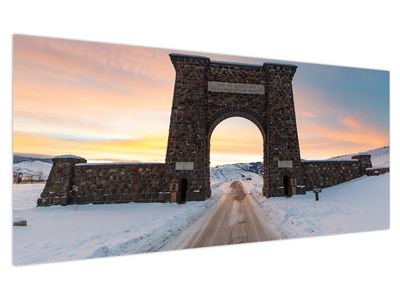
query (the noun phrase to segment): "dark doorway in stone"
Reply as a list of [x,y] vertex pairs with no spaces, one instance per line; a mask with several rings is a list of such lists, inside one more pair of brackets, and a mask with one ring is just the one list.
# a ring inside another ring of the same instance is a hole
[[186,197],[188,184],[188,180],[186,178],[182,178],[179,183],[179,194],[178,203],[185,203],[186,201]]
[[291,195],[290,180],[288,176],[284,174],[283,179],[284,193],[286,197],[290,197]]

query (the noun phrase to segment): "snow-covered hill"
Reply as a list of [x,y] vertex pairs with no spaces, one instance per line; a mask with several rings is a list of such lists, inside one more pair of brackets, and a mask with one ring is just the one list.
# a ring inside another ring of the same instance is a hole
[[264,170],[263,169],[263,162],[253,162],[249,163],[239,163],[233,164],[246,171],[252,172],[261,175],[263,175]]
[[52,163],[52,158],[48,157],[46,157],[43,155],[31,156],[14,154],[13,157],[13,164],[15,164],[26,161],[40,161],[50,163]]
[[363,152],[345,155],[330,158],[329,160],[346,160],[351,159],[352,156],[359,154],[367,154],[371,155],[371,161],[374,168],[378,168],[389,167],[390,161],[390,149],[389,145],[384,147],[378,148]]
[[246,180],[259,179],[260,177],[261,176],[253,172],[247,171],[242,168],[236,164],[230,165],[232,164],[226,164],[228,165],[223,165],[211,168],[210,171],[210,175],[211,183],[223,182],[227,182],[237,180]]
[[52,166],[52,164],[47,162],[36,160],[32,161],[24,161],[17,163],[13,165],[13,170],[16,172],[22,173],[25,175],[32,175],[38,178],[38,179],[41,178],[41,180],[47,180],[48,177]]

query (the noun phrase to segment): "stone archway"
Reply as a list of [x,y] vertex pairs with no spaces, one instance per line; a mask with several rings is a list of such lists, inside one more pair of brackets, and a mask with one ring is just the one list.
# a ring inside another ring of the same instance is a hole
[[210,136],[214,128],[224,119],[235,116],[244,117],[257,125],[263,135],[264,157],[264,179],[263,194],[268,197],[292,195],[302,193],[316,186],[328,187],[364,175],[371,164],[370,155],[354,155],[352,161],[301,161],[292,88],[292,80],[297,67],[293,65],[264,63],[263,65],[256,65],[211,61],[208,57],[176,54],[169,54],[176,73],[165,165],[161,163],[127,164],[87,164],[85,159],[72,155],[63,155],[53,158],[53,165],[44,189],[37,203],[39,206],[93,203],[125,203],[133,200],[139,202],[157,202],[176,201],[178,193],[185,196],[178,201],[193,200],[204,200],[211,196],[209,169]]
[[172,181],[183,177],[188,178],[189,182],[187,194],[188,198],[198,200],[206,199],[211,193],[209,177],[209,142],[210,134],[217,124],[226,118],[236,116],[243,117],[253,122],[262,131],[264,142],[264,183],[263,194],[269,197],[286,195],[281,180],[286,171],[290,170],[296,184],[292,189],[295,193],[303,193],[304,189],[292,88],[292,80],[297,66],[289,65],[264,63],[263,65],[254,65],[212,61],[207,57],[177,54],[169,54],[176,72],[173,103],[172,105],[166,161],[166,168],[167,180]]
[[259,129],[262,136],[263,150],[263,178],[264,182],[268,180],[268,172],[266,168],[267,164],[266,165],[267,160],[266,153],[267,153],[266,126],[262,121],[261,117],[253,111],[249,109],[244,109],[241,111],[234,110],[231,108],[226,108],[216,113],[216,114],[210,119],[214,121],[207,127],[208,136],[207,143],[207,150],[206,154],[208,163],[208,176],[210,176],[209,172],[210,170],[210,150],[211,146],[210,142],[212,134],[214,130],[220,123],[229,118],[234,117],[240,117],[250,121]]

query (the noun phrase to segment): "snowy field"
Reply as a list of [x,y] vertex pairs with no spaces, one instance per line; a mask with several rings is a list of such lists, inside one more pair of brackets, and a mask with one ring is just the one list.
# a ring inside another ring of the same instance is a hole
[[46,183],[35,183],[33,184],[13,184],[13,209],[15,210],[26,209],[36,207],[37,201]]
[[264,198],[261,193],[262,182],[260,179],[257,185],[253,190],[253,195],[268,217],[277,227],[281,234],[287,238],[316,236],[388,229],[390,224],[389,177],[389,173],[379,176],[365,176],[334,186],[326,188],[320,194],[320,199],[317,203],[313,192],[309,192],[305,195],[299,195],[288,198],[277,197],[275,198]]
[[99,205],[32,207],[41,192],[43,185],[13,185],[14,219],[21,218],[28,220],[28,227],[13,227],[13,262],[17,265],[70,260],[156,251],[200,218],[216,201],[223,193],[222,187],[214,189],[212,197],[206,201],[196,202],[189,202],[183,205],[166,203],[160,203],[142,204],[138,203]]
[[[14,219],[27,219],[28,227],[13,227],[13,260],[16,265],[59,261],[157,251],[195,222],[211,208],[228,188],[231,181],[238,180],[245,180],[247,185],[253,185],[252,194],[271,223],[283,238],[304,237],[385,229],[389,228],[389,173],[380,176],[362,177],[336,186],[324,188],[317,203],[312,192],[287,198],[266,198],[261,195],[262,177],[255,173],[246,171],[235,165],[225,165],[211,169],[212,197],[204,202],[189,202],[183,205],[165,203],[139,204],[139,203],[96,205],[36,207],[36,201],[44,187],[44,183],[13,185],[13,201]],[[389,166],[389,147],[370,150],[373,167]],[[48,174],[51,164],[43,165],[35,162],[17,166],[29,169],[32,173],[40,171]],[[350,156],[343,156],[332,159],[346,159]]]

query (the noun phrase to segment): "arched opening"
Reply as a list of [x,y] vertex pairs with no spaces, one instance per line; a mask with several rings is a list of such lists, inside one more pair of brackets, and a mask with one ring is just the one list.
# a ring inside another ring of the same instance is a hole
[[283,177],[283,181],[284,193],[286,197],[290,197],[291,196],[291,192],[290,179],[288,175],[284,175]]
[[179,182],[179,192],[178,203],[185,203],[186,201],[186,197],[188,185],[188,180],[186,178],[182,178]]
[[242,180],[250,181],[261,188],[263,186],[264,162],[264,133],[260,124],[245,117],[229,116],[219,121],[212,129],[210,133],[210,181],[211,185],[221,182],[227,181]]

